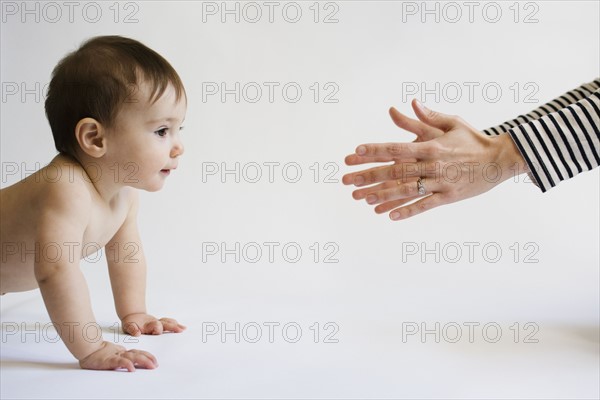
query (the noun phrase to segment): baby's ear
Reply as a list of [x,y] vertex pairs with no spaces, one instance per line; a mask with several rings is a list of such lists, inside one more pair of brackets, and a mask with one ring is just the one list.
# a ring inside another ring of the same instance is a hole
[[106,151],[106,140],[105,131],[102,125],[96,120],[92,118],[83,118],[77,123],[75,130],[75,135],[81,149],[84,152],[88,155],[94,158],[102,157]]

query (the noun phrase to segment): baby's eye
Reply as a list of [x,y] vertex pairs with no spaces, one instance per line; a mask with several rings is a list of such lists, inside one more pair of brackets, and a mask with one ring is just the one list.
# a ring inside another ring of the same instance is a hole
[[184,126],[180,126],[179,130],[181,131],[184,130],[185,127]]
[[161,129],[154,132],[154,133],[161,137],[162,137],[166,136],[168,128],[163,128]]

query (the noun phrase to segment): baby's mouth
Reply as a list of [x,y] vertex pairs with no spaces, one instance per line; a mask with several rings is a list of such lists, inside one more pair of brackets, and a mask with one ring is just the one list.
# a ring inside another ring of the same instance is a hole
[[177,168],[177,165],[174,166],[170,168],[161,169],[160,173],[165,175],[168,176],[171,172],[173,170]]

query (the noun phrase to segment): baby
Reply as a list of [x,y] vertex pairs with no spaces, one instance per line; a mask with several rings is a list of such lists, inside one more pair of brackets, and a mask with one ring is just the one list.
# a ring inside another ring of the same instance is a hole
[[131,350],[107,341],[92,340],[91,325],[99,330],[92,312],[87,286],[78,261],[105,247],[115,305],[125,333],[136,336],[143,334],[160,334],[166,331],[181,332],[186,328],[170,317],[158,319],[147,313],[145,303],[146,266],[137,226],[138,189],[153,191],[160,190],[184,151],[180,135],[187,105],[186,93],[178,74],[163,57],[137,41],[117,36],[94,37],[60,61],[53,71],[45,106],[58,154],[47,166],[17,183],[0,191],[0,212],[2,260],[0,266],[0,293],[32,290],[39,287],[49,315],[62,339],[82,368],[104,370],[114,369],[157,368],[155,356],[145,351]]

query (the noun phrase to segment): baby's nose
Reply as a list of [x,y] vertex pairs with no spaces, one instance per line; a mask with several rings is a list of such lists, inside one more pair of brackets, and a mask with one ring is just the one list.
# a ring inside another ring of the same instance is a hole
[[174,158],[180,156],[184,153],[184,146],[181,140],[180,139],[176,139],[174,143],[174,145],[171,151],[171,157]]

